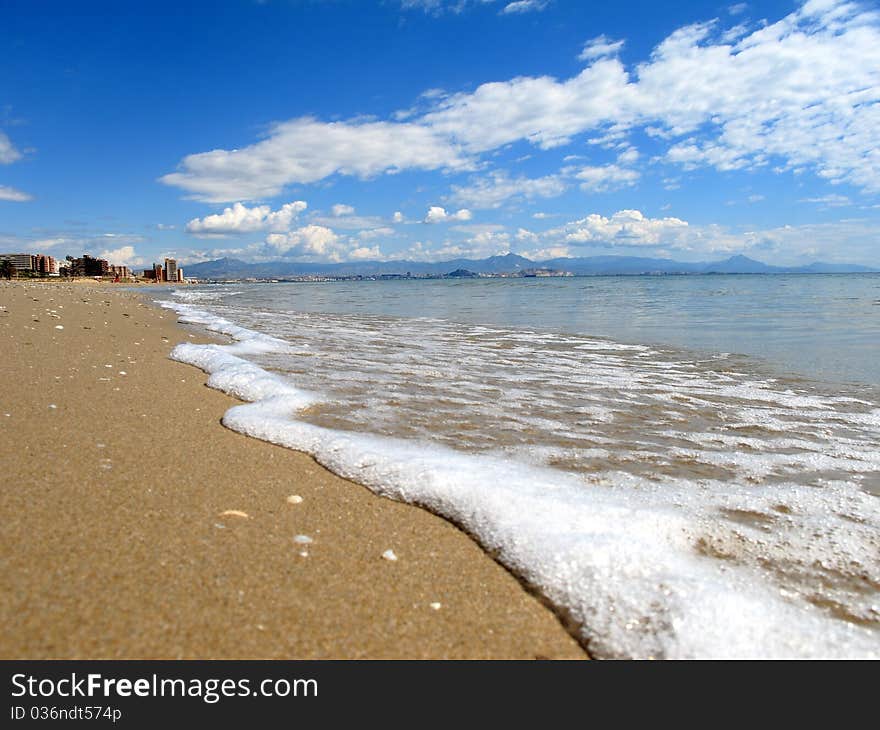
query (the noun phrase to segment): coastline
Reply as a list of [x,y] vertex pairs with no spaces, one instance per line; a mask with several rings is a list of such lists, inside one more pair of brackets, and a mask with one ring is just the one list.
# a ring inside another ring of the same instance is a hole
[[[236,434],[219,423],[234,399],[204,386],[204,373],[167,358],[176,343],[212,341],[177,324],[175,316],[144,301],[140,293],[92,283],[17,282],[0,286],[4,370],[10,373],[0,412],[4,520],[0,532],[4,567],[0,575],[0,614],[4,623],[0,657],[14,658],[585,658],[584,651],[549,610],[459,529],[425,510],[385,499],[324,469],[308,455]],[[293,542],[298,533],[315,540],[306,546]],[[381,559],[389,548],[399,557],[395,562]],[[290,495],[302,496],[301,504],[287,503]]]

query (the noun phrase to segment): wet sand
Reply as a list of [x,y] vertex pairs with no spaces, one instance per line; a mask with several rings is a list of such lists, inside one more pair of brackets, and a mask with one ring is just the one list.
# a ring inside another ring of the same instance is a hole
[[[0,658],[586,658],[556,617],[458,528],[420,509],[377,497],[363,487],[333,475],[306,455],[232,433],[219,423],[232,398],[204,386],[204,373],[166,358],[176,342],[209,340],[176,324],[174,315],[149,305],[145,296],[100,283],[0,283],[0,363],[6,376],[0,399],[0,510]],[[312,544],[296,544],[295,535],[310,535]],[[380,557],[389,548],[399,557],[395,562]]]

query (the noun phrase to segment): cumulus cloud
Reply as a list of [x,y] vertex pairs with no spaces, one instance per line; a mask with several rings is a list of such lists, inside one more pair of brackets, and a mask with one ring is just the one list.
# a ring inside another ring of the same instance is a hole
[[331,209],[333,216],[337,217],[353,215],[355,212],[355,208],[349,205],[345,204],[334,204]]
[[367,260],[380,258],[382,254],[378,246],[371,247],[359,247],[354,249],[349,252],[348,257],[349,260]]
[[293,201],[274,211],[267,205],[248,207],[239,202],[230,207],[225,208],[222,213],[190,220],[186,226],[186,231],[199,236],[221,236],[267,230],[272,231],[282,231],[287,230],[300,213],[308,207],[304,201]]
[[0,185],[0,200],[4,201],[19,202],[26,202],[32,200],[34,197],[27,193],[9,186]]
[[627,209],[618,211],[609,217],[594,213],[547,232],[546,237],[559,239],[565,243],[574,245],[599,243],[632,246],[642,246],[671,245],[677,242],[681,235],[688,227],[688,222],[674,217],[658,218],[645,217],[640,211]]
[[502,14],[522,14],[530,12],[542,11],[547,6],[547,0],[516,0],[505,5],[501,11]]
[[112,265],[123,265],[132,267],[145,265],[145,259],[137,255],[133,246],[126,245],[118,248],[103,250],[98,254],[98,258],[106,259]]
[[396,223],[400,223],[404,222],[404,216],[402,212],[400,211],[395,211],[392,217],[393,222]]
[[385,232],[394,232],[389,229],[377,229],[362,231],[354,236],[342,235],[327,226],[312,223],[283,233],[268,233],[263,245],[254,245],[246,253],[252,258],[267,260],[280,257],[311,261],[340,262],[345,261],[382,258],[382,254],[378,245],[369,245],[366,241],[379,237]]
[[625,43],[625,40],[612,40],[603,34],[587,41],[578,57],[579,60],[586,61],[590,61],[609,56],[613,56],[620,52]]
[[0,164],[10,164],[22,158],[21,152],[15,147],[7,135],[0,129]]
[[286,233],[272,233],[267,236],[266,243],[281,254],[296,256],[302,256],[325,257],[334,260],[340,239],[332,229],[317,225],[308,225]]
[[460,203],[479,209],[497,208],[511,198],[523,198],[529,200],[537,198],[546,198],[558,196],[566,190],[567,186],[561,176],[553,175],[531,179],[523,177],[510,178],[506,172],[497,171],[485,177],[476,178],[467,186],[452,186],[452,199]]
[[424,223],[460,222],[469,220],[473,217],[471,211],[467,209],[461,209],[453,213],[447,212],[445,208],[438,206],[431,206],[428,211],[424,219]]

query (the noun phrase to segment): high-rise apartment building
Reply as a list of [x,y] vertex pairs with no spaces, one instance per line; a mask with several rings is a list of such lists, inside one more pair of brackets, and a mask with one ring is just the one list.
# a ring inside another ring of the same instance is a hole
[[164,280],[170,282],[176,282],[178,279],[178,271],[176,259],[170,258],[165,258],[164,276]]

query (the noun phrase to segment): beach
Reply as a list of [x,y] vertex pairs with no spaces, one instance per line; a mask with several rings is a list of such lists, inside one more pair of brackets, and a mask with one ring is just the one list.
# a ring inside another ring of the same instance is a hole
[[175,315],[149,303],[159,287],[144,287],[144,294],[102,283],[0,283],[0,333],[6,386],[0,399],[0,456],[3,469],[0,592],[0,657],[15,659],[62,658],[376,658],[585,658],[585,653],[556,616],[458,528],[425,510],[385,499],[324,469],[308,455],[228,431],[219,421],[235,399],[206,387],[204,373],[167,357],[178,342],[208,343],[204,335],[177,325]]

